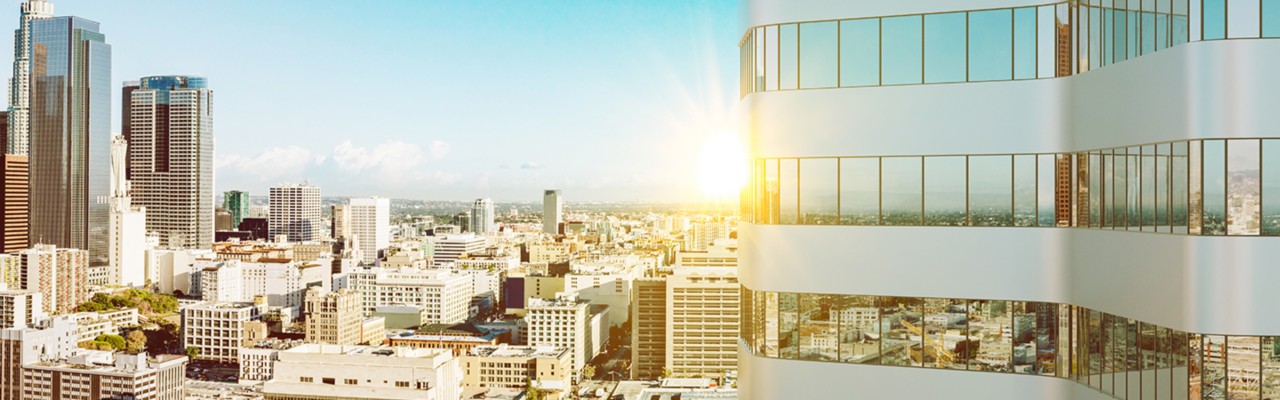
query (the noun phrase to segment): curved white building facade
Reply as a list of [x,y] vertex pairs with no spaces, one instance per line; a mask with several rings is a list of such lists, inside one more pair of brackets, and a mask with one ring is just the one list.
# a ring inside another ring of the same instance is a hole
[[744,192],[740,279],[744,289],[740,390],[744,398],[1249,399],[1280,398],[1280,320],[1270,313],[1280,296],[1280,188],[1280,67],[1280,0],[999,1],[915,1],[748,0],[742,5],[742,122],[752,143],[752,183]]

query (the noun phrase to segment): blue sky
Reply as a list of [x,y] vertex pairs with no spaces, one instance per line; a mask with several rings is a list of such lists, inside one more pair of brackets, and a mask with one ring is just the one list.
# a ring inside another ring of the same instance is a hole
[[[56,15],[73,15],[99,21],[113,49],[113,130],[119,130],[119,84],[148,75],[187,74],[207,76],[213,89],[217,162],[217,192],[238,188],[262,195],[271,184],[308,179],[326,194],[445,200],[491,197],[500,201],[539,201],[543,188],[561,188],[570,201],[634,200],[655,201],[701,201],[695,173],[703,143],[716,132],[733,132],[737,85],[737,12],[734,0],[662,1],[436,1],[54,0]],[[0,18],[8,32],[17,27],[19,0],[4,0]],[[11,65],[12,50],[2,52],[0,63]]]

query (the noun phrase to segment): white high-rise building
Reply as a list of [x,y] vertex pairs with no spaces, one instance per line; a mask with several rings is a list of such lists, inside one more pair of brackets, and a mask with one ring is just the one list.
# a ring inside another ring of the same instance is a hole
[[559,226],[563,221],[562,217],[563,209],[563,201],[559,190],[545,190],[544,192],[542,220],[543,224],[543,232],[552,235],[558,234],[559,230]]
[[379,252],[387,248],[390,244],[390,201],[386,198],[351,198],[344,212],[349,219],[344,224],[344,228],[349,234],[358,237],[357,243],[362,253],[361,263],[367,265],[373,265],[379,258]]
[[459,234],[440,237],[434,240],[434,244],[433,263],[437,265],[446,263],[453,262],[463,255],[476,253],[484,249],[486,244],[485,238],[471,234]]
[[380,268],[366,268],[357,270],[348,274],[349,287],[360,294],[364,312],[373,313],[377,307],[391,305],[407,305],[423,307],[424,324],[448,324],[464,322],[467,318],[471,299],[473,295],[473,276],[449,270],[405,268],[394,269]]
[[10,81],[7,142],[8,154],[21,155],[28,155],[30,146],[30,85],[32,48],[31,47],[31,21],[53,17],[54,8],[52,2],[40,0],[28,0],[21,5],[20,27],[15,31],[15,44],[12,77]]
[[122,104],[122,132],[129,148],[126,179],[130,179],[132,202],[147,209],[146,225],[148,231],[159,233],[161,247],[179,249],[206,249],[212,244],[214,236],[214,145],[212,109],[213,93],[208,87],[206,78],[186,76],[152,76],[124,84]]
[[494,206],[492,200],[488,198],[481,198],[474,201],[471,211],[470,218],[470,222],[471,232],[481,235],[494,231],[495,226],[494,219]]
[[572,371],[580,371],[594,354],[590,350],[588,336],[591,332],[588,326],[590,310],[589,301],[580,299],[575,295],[563,294],[554,299],[530,298],[526,307],[527,312],[525,320],[528,324],[528,346],[547,346],[567,348],[572,351]]
[[314,241],[320,239],[321,217],[320,188],[304,182],[299,184],[285,184],[269,188],[269,203],[268,224],[269,236],[273,240],[279,235],[286,235],[288,242],[303,242]]
[[38,321],[45,319],[47,315],[41,305],[42,297],[39,292],[28,290],[0,290],[0,329],[34,327]]
[[112,139],[111,150],[111,189],[109,229],[109,283],[132,287],[140,287],[146,284],[146,263],[147,237],[145,208],[131,206],[130,182],[127,178],[127,144],[122,136],[117,136]]

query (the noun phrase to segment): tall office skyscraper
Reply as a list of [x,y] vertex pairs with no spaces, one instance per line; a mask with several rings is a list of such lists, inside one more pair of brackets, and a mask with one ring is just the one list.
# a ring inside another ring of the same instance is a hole
[[240,222],[249,217],[249,208],[250,204],[248,192],[236,190],[224,192],[224,208],[231,214],[231,225],[235,230],[239,226]]
[[390,244],[390,225],[389,221],[390,207],[389,199],[373,197],[369,198],[351,198],[345,212],[348,219],[345,224],[349,234],[355,236],[362,255],[361,264],[373,265],[379,257],[379,251],[386,249]]
[[554,235],[559,233],[559,226],[562,222],[563,202],[559,190],[546,190],[544,193],[544,199],[542,219],[544,233]]
[[6,117],[8,124],[6,144],[6,154],[29,155],[30,137],[30,97],[32,65],[31,22],[35,20],[52,18],[53,14],[53,4],[47,1],[37,0],[28,0],[21,5],[20,23],[19,28],[15,30],[13,72],[10,82],[9,107]]
[[3,154],[0,163],[0,206],[0,252],[14,252],[29,248],[29,229],[30,191],[28,157],[23,155]]
[[111,143],[111,188],[109,230],[109,276],[108,280],[109,284],[140,287],[146,283],[145,266],[145,259],[147,231],[146,226],[146,209],[133,206],[131,202],[131,185],[126,177],[127,151],[128,146],[122,136],[116,136]]
[[494,206],[492,200],[488,198],[481,198],[474,201],[470,216],[470,226],[472,232],[482,235],[494,231]]
[[742,128],[753,147],[751,176],[740,226],[742,314],[738,383],[742,399],[1280,399],[1280,321],[1273,308],[1280,300],[1274,259],[1280,259],[1280,204],[1273,195],[1280,186],[1280,93],[1274,71],[1280,70],[1280,17],[1266,0],[1139,2],[1025,2],[745,0],[740,45]]
[[[90,265],[105,266],[107,262],[109,171],[111,50],[96,22],[76,17],[54,17],[31,20],[29,41],[23,41],[19,30],[18,47],[30,46],[30,73],[27,77],[29,93],[29,130],[15,125],[18,136],[15,152],[21,152],[23,130],[28,131],[31,179],[31,236],[34,241],[66,247],[89,250]],[[44,8],[32,1],[31,10]]]
[[125,84],[122,117],[122,131],[129,146],[128,178],[133,184],[134,203],[147,209],[147,230],[158,233],[163,248],[207,248],[213,243],[214,205],[213,159],[214,145],[212,114],[212,93],[205,78],[184,76],[153,76]]
[[289,242],[303,242],[319,240],[322,221],[320,199],[320,188],[304,182],[299,184],[285,184],[270,188],[269,197],[269,211],[268,215],[270,240],[275,240],[278,235],[286,235]]

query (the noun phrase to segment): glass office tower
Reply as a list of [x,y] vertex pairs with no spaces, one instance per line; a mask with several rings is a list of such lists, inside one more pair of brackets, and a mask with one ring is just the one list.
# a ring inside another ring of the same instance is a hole
[[30,110],[31,235],[33,242],[89,250],[91,265],[105,265],[107,261],[107,244],[109,172],[111,48],[106,42],[97,22],[75,17],[55,17],[31,21]]
[[752,147],[752,179],[744,194],[740,277],[743,287],[740,381],[743,398],[1000,399],[1280,399],[1280,319],[1271,311],[1280,299],[1280,268],[1280,128],[1280,39],[1280,0],[1175,0],[830,2],[818,0],[746,0],[741,41],[741,113]]

